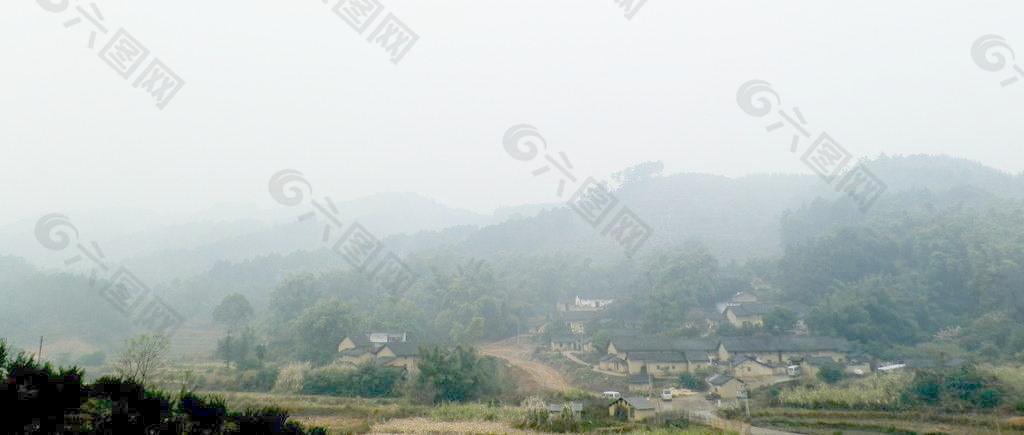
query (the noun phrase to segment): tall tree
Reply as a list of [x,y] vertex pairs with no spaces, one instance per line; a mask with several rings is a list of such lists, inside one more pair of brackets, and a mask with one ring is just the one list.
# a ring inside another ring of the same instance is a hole
[[225,297],[219,305],[215,309],[213,313],[214,320],[225,325],[228,329],[229,333],[240,330],[249,320],[253,314],[253,308],[245,296],[238,293],[234,293]]
[[116,373],[122,378],[133,381],[141,385],[145,385],[146,381],[157,371],[166,365],[166,355],[170,342],[166,336],[158,335],[140,335],[127,340],[116,361],[115,368]]

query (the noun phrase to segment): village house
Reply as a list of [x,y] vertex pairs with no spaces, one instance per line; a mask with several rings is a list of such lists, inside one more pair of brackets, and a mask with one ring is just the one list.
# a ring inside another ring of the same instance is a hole
[[404,369],[408,373],[414,373],[418,370],[417,365],[419,354],[419,345],[408,341],[408,336],[404,333],[368,333],[358,335],[346,336],[339,344],[337,362],[346,366],[355,367],[370,362],[387,367],[396,367]]
[[611,339],[607,349],[607,354],[616,357],[625,364],[614,364],[610,362],[605,366],[610,368],[614,366],[621,373],[637,374],[644,370],[659,378],[672,377],[685,372],[692,372],[708,368],[712,363],[711,355],[714,355],[717,349],[717,342],[712,340],[667,339],[647,338],[640,338],[624,336]]
[[785,374],[785,367],[776,367],[757,360],[752,357],[741,357],[731,364],[730,368],[732,376],[746,383],[759,383],[764,382],[777,375]]
[[772,308],[770,305],[758,303],[743,303],[727,306],[724,310],[723,315],[726,321],[736,328],[749,327],[762,327],[764,324],[764,315],[770,312]]
[[399,367],[405,369],[406,373],[414,374],[418,372],[419,347],[416,343],[402,342],[393,342],[385,344],[378,348],[375,354],[376,358],[375,361],[384,366],[391,367]]
[[620,398],[616,400],[609,405],[609,416],[620,420],[639,421],[655,416],[656,408],[653,402],[644,397],[629,397],[627,398]]
[[[624,335],[611,338],[605,353],[618,359],[607,359],[602,369],[631,374],[646,372],[658,377],[670,377],[686,372],[692,373],[713,368],[724,362],[740,362],[739,357],[745,357],[783,373],[785,364],[808,357],[829,357],[838,362],[845,362],[850,346],[845,339],[827,337],[797,336],[724,337],[717,339],[679,339]],[[759,368],[751,367],[751,373]]]
[[724,374],[717,374],[707,379],[710,393],[714,394],[723,399],[735,399],[741,396],[745,391],[745,385],[743,381]]
[[842,338],[813,336],[756,336],[754,337],[732,337],[722,338],[718,347],[717,358],[721,361],[731,361],[734,356],[750,356],[759,361],[774,365],[786,364],[791,361],[797,361],[810,356],[829,357],[838,362],[845,363],[851,346],[848,341]]
[[653,352],[633,352],[627,353],[626,363],[630,373],[638,373],[645,368],[650,375],[659,378],[673,378],[683,373],[688,372],[688,360],[685,352],[679,351],[655,351]]
[[602,370],[611,372],[624,373],[628,372],[628,364],[624,359],[619,357],[616,355],[605,355],[600,359],[598,367]]

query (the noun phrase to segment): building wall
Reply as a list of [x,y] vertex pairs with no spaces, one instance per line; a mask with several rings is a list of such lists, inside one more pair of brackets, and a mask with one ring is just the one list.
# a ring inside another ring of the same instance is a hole
[[628,365],[628,372],[631,374],[639,374],[646,363],[644,361],[627,359],[626,361]]
[[692,373],[696,373],[697,371],[706,369],[712,366],[707,360],[702,360],[700,361],[690,361],[688,365],[688,372]]
[[625,364],[618,362],[601,361],[599,364],[599,368],[603,370],[609,371],[620,372],[628,372],[628,368]]
[[647,362],[646,366],[647,366],[648,373],[656,377],[674,377],[687,371],[687,362]]

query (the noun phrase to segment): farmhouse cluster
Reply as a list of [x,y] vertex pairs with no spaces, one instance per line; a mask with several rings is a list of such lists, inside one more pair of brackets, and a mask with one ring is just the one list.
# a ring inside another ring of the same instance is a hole
[[[703,380],[710,395],[724,399],[742,398],[749,389],[786,381],[798,376],[815,376],[822,368],[827,367],[860,376],[873,370],[870,360],[843,338],[812,335],[801,320],[804,310],[799,307],[785,307],[793,316],[791,328],[770,334],[764,331],[765,319],[778,305],[761,302],[754,294],[742,292],[716,305],[716,312],[691,319],[689,323],[698,333],[696,338],[683,338],[643,332],[623,321],[620,313],[615,326],[625,326],[608,334],[609,308],[614,306],[614,301],[576,297],[574,301],[557,305],[559,321],[567,333],[551,335],[550,349],[559,352],[600,354],[599,360],[592,366],[595,371],[626,378],[630,392],[651,394],[659,387],[669,387],[685,373]],[[718,334],[722,327],[731,328],[732,334]],[[597,329],[604,331],[602,337],[594,337]]]
[[420,344],[408,340],[408,333],[371,332],[357,335],[347,336],[338,344],[338,356],[336,363],[354,368],[362,364],[370,362],[383,366],[401,368],[407,373],[412,374],[416,373]]

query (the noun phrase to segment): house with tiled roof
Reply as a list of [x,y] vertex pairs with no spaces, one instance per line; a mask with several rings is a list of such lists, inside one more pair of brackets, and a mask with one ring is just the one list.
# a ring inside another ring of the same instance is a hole
[[733,376],[740,380],[748,383],[755,382],[781,374],[785,374],[785,367],[781,366],[776,366],[760,361],[753,357],[745,356],[736,359],[731,365],[730,370]]
[[600,358],[598,368],[605,371],[623,373],[628,373],[628,364],[625,359],[621,358],[613,354],[611,355],[605,355]]
[[733,377],[723,374],[716,374],[707,379],[707,383],[709,387],[709,392],[718,396],[724,399],[735,399],[741,396],[745,390],[745,385],[743,381]]
[[723,317],[733,326],[737,328],[748,327],[761,327],[764,323],[764,316],[774,308],[770,305],[761,303],[741,303],[739,304],[730,304],[724,308]]
[[639,352],[628,352],[626,360],[628,369],[630,373],[638,373],[645,368],[650,375],[659,378],[664,378],[675,377],[682,373],[688,372],[688,359],[686,353],[682,351],[643,351]]
[[654,403],[648,399],[643,397],[625,397],[614,400],[609,406],[609,416],[624,421],[640,421],[652,417],[656,414],[656,407]]
[[837,362],[845,362],[851,347],[850,343],[842,338],[814,336],[755,336],[753,337],[723,337],[719,343],[717,357],[721,361],[730,361],[739,356],[751,356],[759,361],[778,365],[805,358],[809,356],[833,358]]
[[336,362],[346,366],[355,367],[370,362],[383,366],[404,368],[408,373],[415,373],[418,369],[417,364],[419,356],[419,344],[407,341],[408,337],[406,333],[368,333],[346,336],[339,344]]

